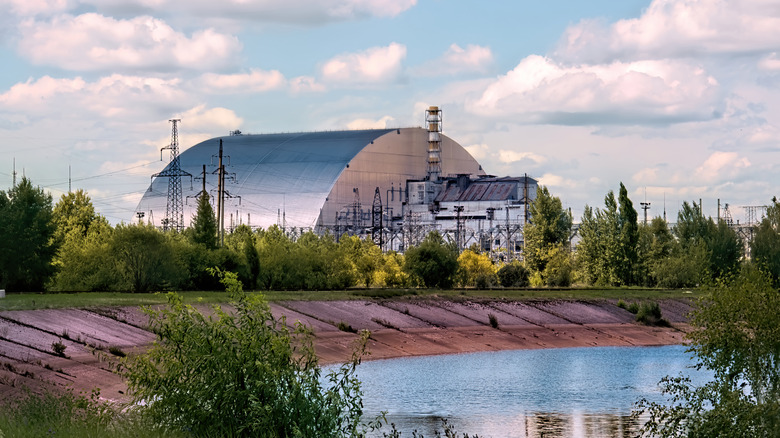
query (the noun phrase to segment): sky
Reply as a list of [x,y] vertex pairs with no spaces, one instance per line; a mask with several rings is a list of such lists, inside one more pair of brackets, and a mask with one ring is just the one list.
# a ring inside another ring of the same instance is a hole
[[734,220],[746,221],[742,206],[768,204],[780,191],[780,0],[549,0],[545,2],[490,0],[0,0],[0,191],[11,187],[13,169],[52,193],[55,202],[71,187],[87,191],[97,210],[113,223],[129,222],[153,174],[165,168],[160,149],[171,143],[170,118],[179,118],[180,149],[235,130],[253,134],[301,131],[423,126],[425,108],[435,104],[443,109],[443,132],[468,149],[487,173],[499,176],[532,176],[562,200],[578,223],[585,205],[602,208],[605,194],[624,183],[641,219],[640,202],[650,202],[648,217],[667,215],[673,223],[682,201],[702,201],[705,215],[717,217],[717,201],[728,205]]

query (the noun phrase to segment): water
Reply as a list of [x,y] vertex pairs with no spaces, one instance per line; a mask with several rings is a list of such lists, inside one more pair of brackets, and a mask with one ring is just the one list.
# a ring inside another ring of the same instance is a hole
[[705,382],[710,376],[690,368],[694,362],[682,346],[659,347],[601,347],[510,351],[396,359],[364,362],[358,369],[358,376],[363,383],[365,412],[368,418],[386,410],[388,421],[395,423],[404,436],[411,436],[412,429],[431,437],[435,429],[441,430],[441,419],[445,418],[460,432],[496,437],[593,437],[634,436],[638,423],[629,416],[635,402],[642,398],[660,402],[665,400],[658,386],[661,377],[683,373],[692,377],[695,382]]

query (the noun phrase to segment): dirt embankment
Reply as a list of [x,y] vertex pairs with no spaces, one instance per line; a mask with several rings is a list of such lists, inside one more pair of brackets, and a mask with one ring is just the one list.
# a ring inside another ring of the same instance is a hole
[[[316,337],[316,350],[323,363],[337,363],[348,359],[358,335],[338,328],[350,327],[356,331],[371,330],[369,343],[370,359],[502,350],[597,346],[644,346],[680,344],[688,328],[686,315],[693,309],[687,300],[665,300],[660,303],[664,317],[671,323],[672,327],[648,327],[634,323],[634,315],[608,301],[589,302],[571,301],[527,301],[459,302],[422,299],[418,300],[360,301],[290,301],[270,304],[275,316],[285,316],[289,326],[299,321],[312,327]],[[25,386],[33,388],[48,384],[71,386],[77,391],[90,391],[95,387],[101,388],[102,396],[109,400],[124,400],[124,381],[114,372],[117,356],[109,351],[131,354],[148,346],[155,337],[145,328],[147,318],[137,308],[112,308],[108,309],[60,309],[0,312],[0,396],[12,395]],[[57,355],[53,347],[56,342],[65,346],[64,355]],[[491,325],[491,314],[497,323],[497,328]]]

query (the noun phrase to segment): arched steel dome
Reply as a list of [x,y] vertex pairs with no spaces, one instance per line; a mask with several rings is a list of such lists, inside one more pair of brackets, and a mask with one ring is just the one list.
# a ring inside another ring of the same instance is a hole
[[[198,177],[206,164],[206,188],[213,200],[216,194],[217,182],[216,167],[219,142],[223,141],[224,162],[228,176],[225,189],[233,198],[227,198],[225,204],[226,227],[241,224],[266,228],[274,224],[309,229],[319,226],[330,227],[335,225],[338,212],[354,207],[357,200],[369,212],[378,186],[385,209],[392,208],[396,215],[401,213],[401,191],[408,179],[422,179],[426,177],[428,131],[421,128],[361,130],[229,136],[210,139],[195,145],[180,154],[180,169]],[[441,144],[442,174],[484,175],[481,166],[463,147],[444,135]],[[168,178],[154,178],[135,211],[143,213],[158,226],[166,213]],[[195,212],[197,202],[194,198],[202,189],[201,181],[196,181],[190,186],[189,178],[183,178],[184,224],[188,225]]]

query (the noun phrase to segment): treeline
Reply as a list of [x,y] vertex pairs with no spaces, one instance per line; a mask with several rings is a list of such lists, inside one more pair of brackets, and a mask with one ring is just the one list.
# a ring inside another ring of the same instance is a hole
[[769,275],[776,286],[780,286],[780,206],[774,198],[762,223],[751,230],[752,238],[747,241],[724,222],[704,217],[699,204],[684,202],[678,214],[676,223],[672,228],[663,218],[657,217],[646,225],[638,222],[637,212],[628,196],[626,188],[621,182],[617,198],[612,190],[605,196],[603,208],[585,207],[579,227],[579,239],[573,251],[569,251],[572,228],[572,218],[561,206],[561,201],[542,186],[538,191],[537,198],[530,210],[532,224],[525,228],[525,262],[532,274],[531,285],[568,285],[574,283],[599,286],[634,286],[678,288],[717,284],[721,280],[726,281],[740,269],[743,264],[753,264]]
[[[164,290],[214,290],[222,287],[207,269],[213,268],[236,273],[243,284],[252,289],[289,290],[326,290],[364,286],[395,287],[448,287],[473,281],[474,275],[459,269],[457,248],[433,233],[418,247],[409,249],[404,256],[393,252],[383,254],[373,242],[345,236],[337,243],[332,236],[321,236],[308,232],[293,240],[275,225],[263,231],[240,226],[224,237],[224,244],[218,247],[216,222],[207,194],[201,197],[190,227],[181,232],[163,232],[152,226],[140,224],[120,224],[112,227],[105,218],[96,213],[89,197],[81,190],[63,195],[54,206],[50,195],[24,177],[21,183],[6,192],[0,191],[0,287],[12,291],[121,291],[142,292]],[[492,265],[485,254],[476,258],[492,270]],[[472,269],[481,269],[472,263]]]
[[[152,226],[139,224],[112,225],[96,212],[88,196],[81,190],[63,195],[54,206],[52,197],[23,177],[21,183],[0,195],[0,287],[12,291],[105,291],[214,290],[220,286],[208,271],[209,267],[237,273],[241,282],[249,289],[290,290],[324,290],[357,287],[477,287],[568,286],[572,284],[607,286],[690,287],[711,283],[736,271],[744,261],[744,242],[730,227],[702,216],[699,205],[684,203],[674,228],[658,217],[646,226],[637,222],[637,214],[622,183],[617,197],[610,191],[602,209],[586,206],[579,230],[580,240],[573,252],[571,246],[573,219],[546,187],[541,187],[530,209],[531,224],[526,227],[523,261],[497,262],[474,246],[459,253],[456,245],[434,232],[403,254],[382,251],[369,240],[343,236],[337,243],[331,235],[319,236],[309,231],[293,240],[275,225],[262,231],[240,226],[224,237],[224,244],[218,246],[216,221],[207,194],[202,194],[190,227],[181,232],[163,232]],[[750,247],[752,259],[777,282],[780,275],[780,207],[775,201],[761,225],[755,229]]]

